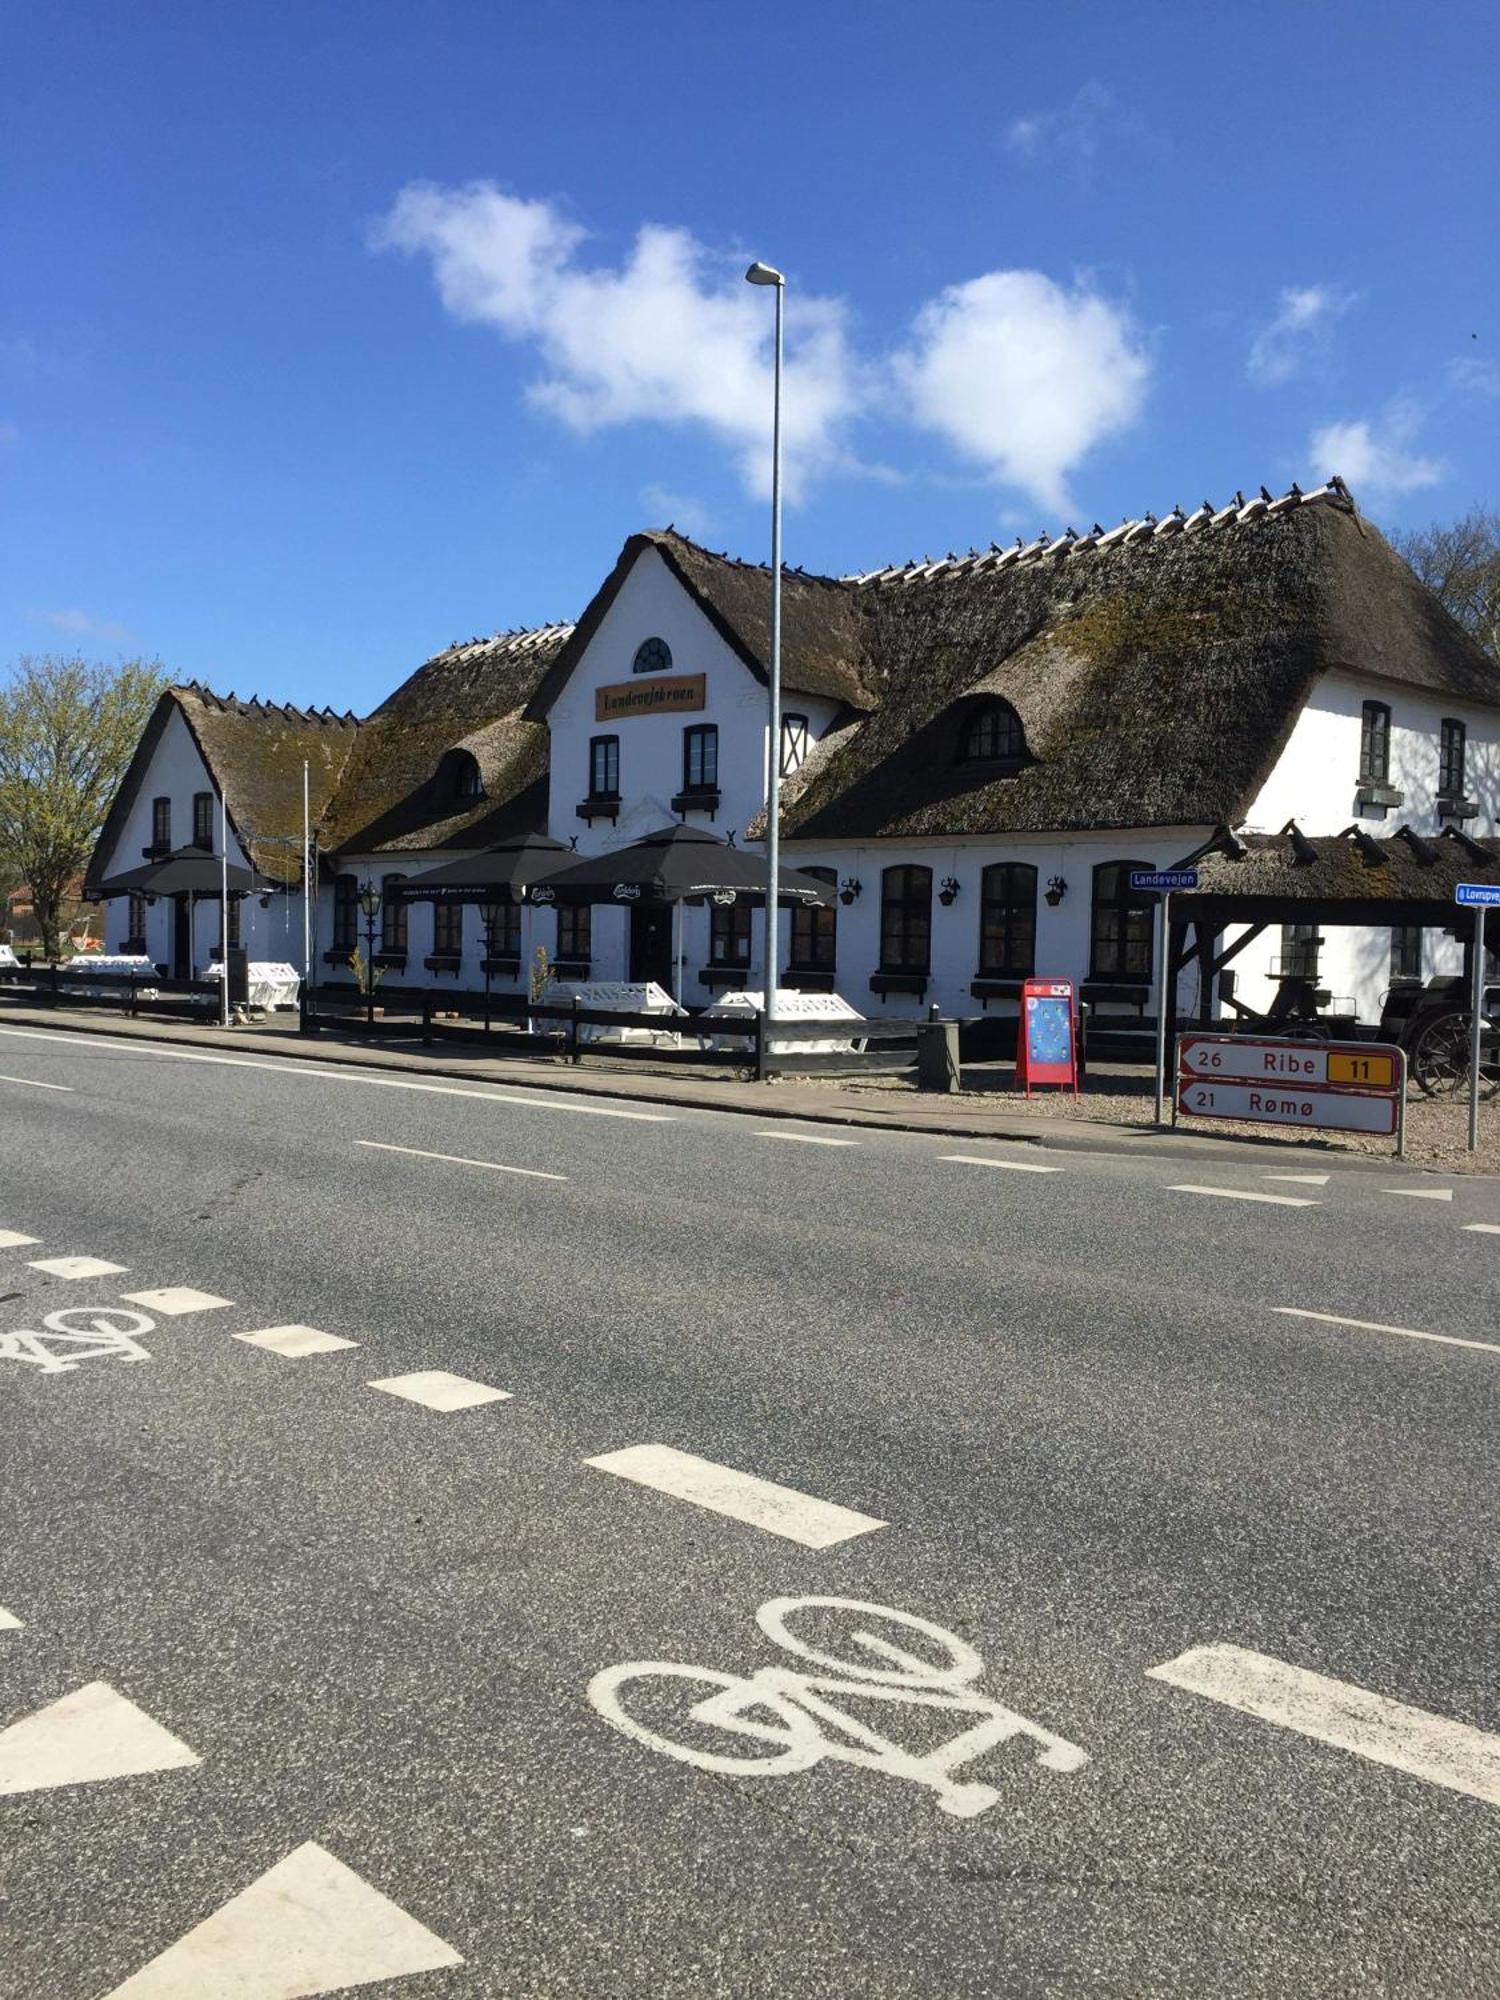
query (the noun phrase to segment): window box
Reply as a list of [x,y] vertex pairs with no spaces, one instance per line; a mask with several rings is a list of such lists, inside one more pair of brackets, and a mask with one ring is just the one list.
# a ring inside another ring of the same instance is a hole
[[514,976],[519,973],[521,961],[519,954],[504,953],[484,957],[481,962],[481,970],[491,976]]
[[1383,781],[1367,779],[1361,781],[1356,789],[1355,799],[1358,806],[1370,805],[1385,808],[1398,808],[1406,804],[1406,796],[1404,792]]
[[1437,815],[1440,821],[1456,821],[1461,822],[1478,817],[1480,808],[1476,800],[1468,798],[1449,797],[1437,800]]
[[743,988],[750,973],[749,965],[718,965],[710,964],[700,969],[696,976],[701,984],[710,988]]
[[163,857],[170,852],[169,844],[163,842],[154,841],[144,846],[141,851],[143,858],[149,861]]
[[683,816],[691,812],[703,812],[715,817],[721,802],[721,791],[716,786],[685,789],[670,800],[671,811]]
[[1024,981],[1020,977],[980,974],[971,982],[970,991],[972,996],[981,1000],[987,1008],[990,999],[1013,999],[1018,1001],[1022,996]]
[[351,964],[353,953],[353,947],[328,949],[323,955],[325,964],[337,968],[348,968]]
[[375,967],[385,970],[405,971],[408,953],[404,950],[380,949],[374,952],[372,962]]
[[145,956],[147,951],[146,940],[142,937],[132,937],[124,940],[118,949],[122,955]]
[[789,990],[819,993],[832,993],[835,989],[835,973],[832,969],[802,968],[788,966],[782,973],[781,984]]
[[587,981],[591,973],[591,961],[586,959],[557,957],[553,959],[551,969],[555,978],[572,981]]
[[456,975],[460,970],[462,961],[460,953],[441,953],[426,956],[423,963],[426,970],[437,973],[452,973]]
[[1081,998],[1093,1004],[1110,1003],[1132,1005],[1139,1011],[1143,1009],[1150,997],[1150,986],[1098,979],[1088,979],[1083,982],[1080,993]]
[[869,981],[870,990],[878,995],[901,994],[913,995],[920,998],[925,994],[929,981],[928,973],[907,971],[891,972],[882,971],[872,974]]
[[620,795],[589,795],[580,802],[576,809],[577,816],[591,824],[596,819],[607,819],[612,822],[618,821],[621,804]]

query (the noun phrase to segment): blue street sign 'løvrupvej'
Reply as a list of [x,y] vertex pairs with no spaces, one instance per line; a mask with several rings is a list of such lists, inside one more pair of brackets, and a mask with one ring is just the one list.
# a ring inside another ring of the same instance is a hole
[[1147,891],[1170,892],[1193,890],[1198,887],[1199,875],[1197,869],[1185,868],[1173,870],[1132,870],[1130,876],[1130,888],[1134,891]]
[[1455,901],[1458,905],[1500,907],[1500,884],[1458,883],[1455,888]]

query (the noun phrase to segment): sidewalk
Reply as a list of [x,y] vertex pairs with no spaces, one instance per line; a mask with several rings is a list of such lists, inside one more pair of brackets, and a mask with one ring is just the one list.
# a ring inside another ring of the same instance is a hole
[[1287,1165],[1311,1157],[1315,1164],[1336,1164],[1340,1171],[1411,1172],[1414,1166],[1391,1157],[1350,1152],[1307,1136],[1254,1138],[1072,1116],[1055,1104],[1031,1110],[1022,1099],[997,1104],[994,1096],[925,1096],[914,1091],[849,1088],[802,1079],[763,1084],[671,1072],[630,1058],[587,1057],[576,1067],[559,1058],[462,1056],[449,1047],[392,1046],[330,1031],[301,1036],[293,1020],[228,1029],[165,1021],[135,1021],[89,1009],[0,1007],[0,1025],[205,1050],[228,1050],[243,1058],[335,1063],[419,1077],[595,1096],[674,1107],[742,1113],[762,1119],[900,1131],[962,1140],[1019,1142],[1056,1150]]

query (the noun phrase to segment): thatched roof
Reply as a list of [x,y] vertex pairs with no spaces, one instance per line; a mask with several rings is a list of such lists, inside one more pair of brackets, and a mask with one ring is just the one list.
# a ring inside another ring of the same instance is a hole
[[[361,727],[354,715],[217,695],[195,682],[167,688],[159,699],[105,823],[88,873],[91,886],[116,846],[125,821],[144,783],[152,754],[174,713],[183,719],[215,783],[222,789],[231,826],[258,870],[266,876],[284,882],[300,877],[304,761],[308,768],[310,803],[314,820],[326,810]],[[116,857],[117,866],[140,857]]]
[[1472,914],[1454,903],[1454,887],[1463,881],[1500,885],[1500,839],[1474,837],[1451,827],[1429,836],[1404,825],[1388,837],[1376,838],[1356,824],[1336,836],[1308,836],[1292,821],[1275,834],[1238,834],[1221,827],[1210,842],[1185,860],[1199,871],[1198,890],[1173,894],[1172,909],[1181,920],[1295,921],[1299,904],[1321,921],[1375,924],[1416,923],[1468,927]]
[[[526,706],[574,628],[559,624],[456,644],[428,661],[368,718],[331,804],[323,834],[324,848],[350,850],[480,848],[520,832],[546,829],[548,741],[545,727],[526,718]],[[477,761],[484,795],[476,800],[456,795],[449,752],[465,751]]]
[[[771,584],[769,568],[705,550],[672,529],[639,533],[629,538],[609,576],[589,604],[537,690],[527,713],[540,723],[588,645],[635,562],[645,551],[654,549],[754,677],[766,683],[769,676]],[[822,696],[863,712],[878,700],[864,664],[860,623],[855,596],[843,581],[785,569],[782,590],[782,681],[785,692]]]
[[[1335,482],[1315,493],[1129,523],[1114,531],[867,574],[846,581],[859,617],[860,655],[879,692],[878,705],[799,788],[786,813],[786,832],[807,839],[969,834],[1113,826],[1237,824],[1269,774],[1317,677],[1341,666],[1467,701],[1500,705],[1500,669],[1446,613]],[[1027,757],[1012,775],[954,761],[965,712],[984,695],[1008,700],[1024,724]]]

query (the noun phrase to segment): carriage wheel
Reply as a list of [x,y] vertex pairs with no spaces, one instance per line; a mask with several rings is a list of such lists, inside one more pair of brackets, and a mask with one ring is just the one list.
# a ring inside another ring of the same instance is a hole
[[[1438,1015],[1421,1030],[1412,1046],[1409,1066],[1411,1076],[1426,1094],[1439,1097],[1465,1095],[1470,1085],[1471,1016],[1464,1011]],[[1487,1048],[1482,1046],[1480,1093],[1482,1098],[1492,1098],[1500,1084],[1500,1072],[1495,1059],[1494,1037],[1490,1035]]]

